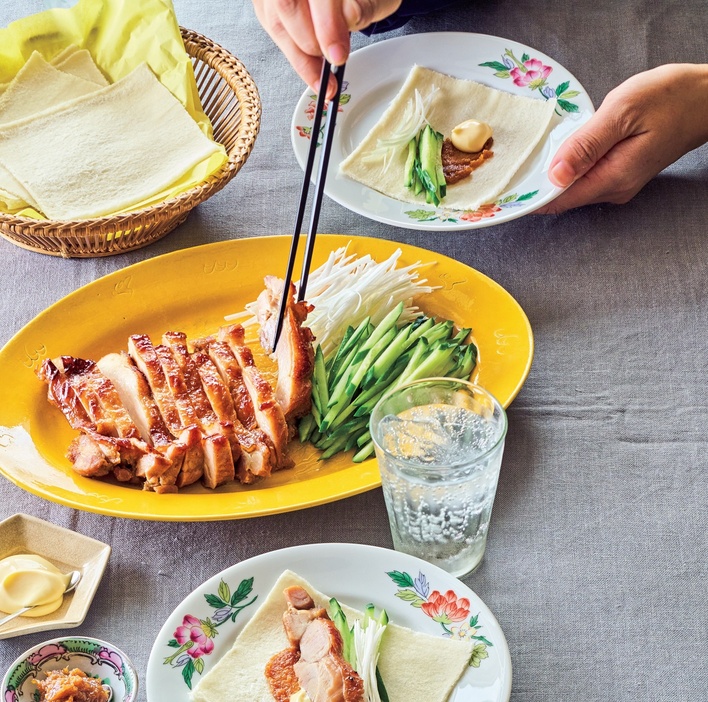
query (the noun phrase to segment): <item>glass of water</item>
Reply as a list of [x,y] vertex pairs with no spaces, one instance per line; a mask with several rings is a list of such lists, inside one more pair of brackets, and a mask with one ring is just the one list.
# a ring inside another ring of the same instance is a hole
[[370,430],[375,446],[395,549],[421,558],[437,565],[458,577],[469,573],[479,566],[485,551],[488,528],[498,480],[507,428],[506,413],[497,400],[486,390],[467,381],[448,378],[432,378],[415,381],[390,391],[378,402],[371,416]]

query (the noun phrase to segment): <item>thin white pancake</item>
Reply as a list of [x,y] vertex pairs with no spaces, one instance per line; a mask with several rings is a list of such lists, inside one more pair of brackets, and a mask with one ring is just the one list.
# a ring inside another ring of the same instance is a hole
[[94,61],[89,51],[85,49],[81,49],[73,52],[68,56],[57,62],[56,59],[51,63],[57,68],[62,71],[73,75],[86,81],[94,83],[100,86],[107,86],[109,83]]
[[[297,584],[309,592],[318,607],[328,607],[329,597],[318,591],[303,579],[287,570],[279,579],[256,613],[244,628],[232,648],[200,681],[191,694],[193,702],[274,702],[264,674],[266,664],[272,656],[289,646],[283,627],[282,616],[286,608],[283,589]],[[473,647],[471,641],[458,641],[422,634],[390,623],[382,641],[379,668],[391,702],[445,702],[469,663]],[[348,620],[362,619],[362,613],[342,605]]]
[[98,90],[100,86],[94,83],[62,71],[46,62],[38,52],[34,52],[0,97],[0,125],[19,120],[57,105]]
[[217,144],[207,138],[177,99],[163,86],[146,65],[142,64],[126,77],[112,85],[22,120],[0,127],[0,161],[35,199],[41,211],[49,218],[62,220],[87,218],[118,212],[146,199],[174,183],[191,168],[219,150]]
[[359,145],[340,165],[341,173],[390,197],[406,202],[425,204],[424,193],[417,196],[403,185],[407,147],[400,148],[385,171],[382,161],[364,162],[361,157],[375,150],[379,139],[389,137],[396,132],[409,101],[414,99],[416,88],[424,99],[435,91],[427,116],[430,125],[448,139],[455,126],[468,119],[475,119],[488,123],[493,129],[493,156],[467,178],[447,188],[447,194],[440,205],[452,209],[473,210],[483,204],[493,202],[499,196],[545,134],[555,109],[555,100],[534,99],[503,92],[472,81],[454,78],[420,66],[414,66],[401,89],[379,120]]

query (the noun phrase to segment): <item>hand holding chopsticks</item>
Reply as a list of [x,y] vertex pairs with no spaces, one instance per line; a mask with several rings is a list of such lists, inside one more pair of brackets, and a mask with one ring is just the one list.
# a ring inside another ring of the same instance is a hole
[[311,212],[299,288],[297,294],[297,301],[304,300],[316,235],[337,115],[345,65],[333,67],[324,59],[320,81],[320,86],[310,138],[310,145],[304,175],[299,204],[280,304],[276,328],[272,343],[272,350],[275,350],[282,331],[291,280],[306,208],[322,119],[325,112],[326,91],[331,73],[336,79],[336,91],[326,111],[327,122],[325,128],[315,184],[315,192]]

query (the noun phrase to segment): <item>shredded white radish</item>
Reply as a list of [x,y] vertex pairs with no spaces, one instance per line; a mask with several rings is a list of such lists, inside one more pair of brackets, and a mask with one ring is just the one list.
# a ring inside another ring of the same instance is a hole
[[408,102],[398,131],[386,138],[379,138],[375,149],[362,156],[361,161],[367,163],[384,160],[384,171],[393,159],[393,154],[399,149],[408,145],[411,140],[416,136],[427,122],[427,111],[438,88],[434,87],[424,100],[419,91],[415,89],[414,98]]
[[356,654],[356,670],[364,682],[364,692],[366,702],[381,702],[377,684],[376,671],[379,657],[381,640],[386,629],[386,625],[382,625],[371,619],[365,624],[365,629],[359,620],[355,621],[353,635]]
[[[414,301],[415,296],[432,292],[436,288],[426,285],[427,279],[419,280],[418,269],[425,265],[419,262],[406,266],[396,267],[402,253],[399,248],[385,261],[378,263],[369,255],[359,257],[355,254],[347,254],[347,246],[332,251],[324,264],[309,274],[306,299],[315,309],[308,315],[307,324],[312,331],[326,359],[336,350],[344,335],[348,326],[357,327],[368,315],[375,326],[400,302],[404,302],[404,309],[399,320],[400,324],[408,323],[420,315],[421,311]],[[246,311],[227,316],[226,321],[241,319],[244,327],[256,323],[256,302],[246,304]]]

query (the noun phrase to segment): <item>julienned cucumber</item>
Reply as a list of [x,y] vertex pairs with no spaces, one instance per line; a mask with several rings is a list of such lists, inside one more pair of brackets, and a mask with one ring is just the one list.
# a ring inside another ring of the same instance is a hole
[[417,136],[409,142],[406,162],[404,172],[404,184],[406,188],[412,189],[415,195],[425,190],[426,203],[438,205],[446,193],[446,184],[442,164],[442,153],[443,135],[433,130],[430,125],[426,124]]
[[356,329],[349,327],[336,353],[326,361],[318,347],[315,357],[311,412],[301,420],[298,430],[300,441],[310,441],[322,451],[321,459],[326,459],[340,452],[355,449],[353,462],[361,462],[373,454],[373,445],[368,427],[371,411],[385,392],[407,382],[426,377],[442,376],[469,378],[476,364],[477,350],[474,344],[465,342],[471,330],[462,328],[456,334],[452,320],[436,321],[422,316],[412,322],[399,326],[398,322],[403,310],[402,302],[375,327],[367,318]]

